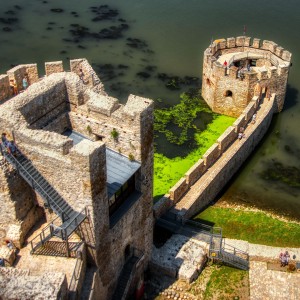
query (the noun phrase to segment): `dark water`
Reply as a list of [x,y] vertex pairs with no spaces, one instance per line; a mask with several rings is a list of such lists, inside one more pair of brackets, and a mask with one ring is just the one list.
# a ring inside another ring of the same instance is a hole
[[[293,65],[290,74],[285,110],[274,119],[270,132],[222,197],[229,201],[236,201],[268,209],[300,219],[299,203],[300,138],[299,134],[300,122],[299,116],[300,108],[299,100],[300,72],[299,62],[300,44],[299,32],[300,22],[299,14],[300,8],[299,0],[280,1],[236,0],[192,0],[188,1],[178,0],[127,1],[115,0],[105,2],[89,0],[51,0],[45,1],[31,0],[25,1],[17,0],[5,1],[1,0],[0,23],[0,71],[4,72],[13,65],[23,63],[38,63],[42,74],[44,61],[63,60],[67,70],[69,58],[86,57],[93,65],[105,83],[108,92],[124,101],[132,93],[159,100],[156,107],[178,103],[180,93],[194,86],[189,84],[180,84],[178,91],[165,88],[166,80],[158,79],[158,73],[165,73],[169,76],[196,76],[201,78],[203,52],[212,39],[242,35],[244,25],[247,25],[247,35],[276,42],[293,53]],[[120,37],[111,39],[100,37],[96,33],[115,25],[114,34],[118,33]],[[104,10],[91,10],[91,6],[97,7],[108,4],[114,11]],[[58,7],[63,12],[50,12]],[[99,21],[91,20],[98,17],[107,19]]]

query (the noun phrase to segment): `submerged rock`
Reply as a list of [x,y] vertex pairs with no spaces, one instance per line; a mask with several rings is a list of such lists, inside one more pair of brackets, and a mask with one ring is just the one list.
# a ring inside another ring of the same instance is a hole
[[106,20],[112,20],[116,18],[119,14],[119,12],[117,9],[113,9],[107,5],[101,5],[97,7],[94,6],[90,7],[90,10],[97,15],[91,20],[94,22],[96,22]]
[[49,10],[52,12],[59,13],[65,12],[64,11],[64,10],[60,8],[54,8]]
[[12,30],[12,28],[8,27],[3,27],[2,30],[6,32],[11,32]]

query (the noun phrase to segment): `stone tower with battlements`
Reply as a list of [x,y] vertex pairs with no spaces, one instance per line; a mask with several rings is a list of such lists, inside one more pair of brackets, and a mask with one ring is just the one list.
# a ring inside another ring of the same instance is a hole
[[202,96],[214,112],[236,117],[239,116],[254,96],[258,96],[276,94],[277,111],[280,112],[283,108],[287,85],[289,70],[291,63],[291,53],[275,43],[271,41],[263,40],[243,36],[241,37],[215,40],[204,52],[202,86]]

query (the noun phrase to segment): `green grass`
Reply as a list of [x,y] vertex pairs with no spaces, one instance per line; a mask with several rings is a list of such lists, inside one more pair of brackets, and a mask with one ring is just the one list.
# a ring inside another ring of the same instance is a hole
[[196,281],[192,283],[191,287],[189,290],[190,293],[197,296],[202,295],[202,299],[206,300],[213,299],[235,299],[245,298],[249,293],[249,289],[248,272],[241,270],[222,265],[223,266],[213,265],[208,265],[201,274]]
[[219,294],[218,299],[225,299],[234,298],[238,292],[237,290],[243,285],[244,278],[248,276],[248,272],[225,266],[215,269],[212,273],[206,289],[204,295],[204,299],[210,299]]
[[193,220],[198,221],[206,221],[214,224],[214,226],[222,227],[223,236],[228,238],[246,240],[251,243],[280,247],[300,247],[300,225],[298,224],[282,221],[272,217],[262,212],[258,212],[238,210],[232,208],[210,207],[196,216]]
[[227,116],[218,115],[214,119],[211,124],[208,125],[207,129],[200,133],[195,133],[195,139],[199,147],[183,158],[179,157],[173,158],[171,159],[161,154],[157,153],[154,154],[154,189],[153,193],[155,199],[160,197],[168,192],[171,187],[198,161],[209,148],[211,146],[215,143],[217,139],[228,127],[232,125],[235,119]]

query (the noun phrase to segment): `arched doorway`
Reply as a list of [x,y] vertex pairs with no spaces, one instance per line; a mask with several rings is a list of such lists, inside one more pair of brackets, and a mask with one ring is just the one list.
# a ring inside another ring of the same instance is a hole
[[124,260],[127,261],[131,256],[131,248],[129,244],[125,247],[124,254]]

